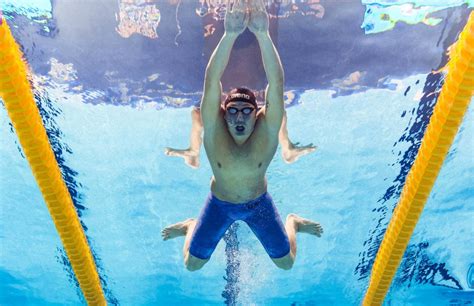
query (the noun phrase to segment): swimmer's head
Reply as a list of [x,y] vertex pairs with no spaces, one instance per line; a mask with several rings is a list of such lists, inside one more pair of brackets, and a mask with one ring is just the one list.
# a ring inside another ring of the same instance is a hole
[[243,87],[237,88],[230,91],[224,102],[225,118],[229,132],[237,144],[243,144],[253,132],[257,118],[257,113],[258,109],[255,95],[252,91]]

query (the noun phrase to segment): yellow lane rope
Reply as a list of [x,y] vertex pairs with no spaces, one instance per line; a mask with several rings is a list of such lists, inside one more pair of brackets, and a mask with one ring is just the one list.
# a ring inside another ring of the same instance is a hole
[[62,178],[61,173],[53,152],[38,109],[35,102],[27,77],[27,68],[22,59],[22,54],[11,33],[6,21],[0,17],[0,96],[3,100],[6,108],[29,164],[49,210],[72,266],[85,298],[89,305],[107,305],[100,283],[99,278],[91,252],[68,190]]
[[417,156],[407,178],[399,201],[391,219],[377,254],[372,270],[369,285],[362,305],[381,305],[408,244],[413,231],[436,179],[445,158],[457,132],[472,97],[474,86],[474,12],[471,12],[469,19],[459,38],[448,64],[448,73],[424,136]]

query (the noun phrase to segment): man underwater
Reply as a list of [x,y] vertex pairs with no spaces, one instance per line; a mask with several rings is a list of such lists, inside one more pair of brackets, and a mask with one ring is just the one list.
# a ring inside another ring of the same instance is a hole
[[[232,223],[239,220],[245,221],[257,237],[274,263],[280,268],[287,270],[293,266],[296,254],[296,232],[307,233],[320,237],[323,231],[320,224],[291,213],[287,217],[284,226],[270,195],[267,191],[266,171],[277,149],[279,138],[279,133],[284,115],[284,102],[283,98],[284,74],[278,53],[269,35],[269,19],[262,0],[251,0],[249,5],[245,0],[236,0],[231,10],[228,4],[224,22],[225,32],[210,59],[205,74],[204,89],[201,105],[201,115],[204,131],[203,144],[213,172],[211,180],[211,191],[198,219],[191,218],[167,227],[161,232],[164,240],[181,236],[185,236],[183,251],[185,267],[192,272],[199,269],[207,263],[221,238]],[[253,92],[245,88],[237,88],[230,91],[222,106],[221,101],[222,85],[220,81],[228,62],[232,48],[236,39],[247,27],[256,37],[260,47],[268,83],[265,93],[265,106],[257,112],[257,103]]]

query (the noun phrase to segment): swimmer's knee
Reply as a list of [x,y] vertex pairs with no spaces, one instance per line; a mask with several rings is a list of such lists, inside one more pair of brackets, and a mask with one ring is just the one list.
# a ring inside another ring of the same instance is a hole
[[285,270],[289,270],[293,267],[294,263],[294,259],[292,257],[290,253],[285,256],[281,258],[272,258],[272,260],[278,268]]
[[199,270],[204,266],[202,265],[195,265],[191,264],[187,264],[185,265],[187,270],[192,272],[195,271]]
[[294,263],[292,262],[286,262],[282,263],[275,263],[277,267],[284,270],[288,270],[292,269]]
[[289,213],[286,218],[286,222],[287,221],[291,219],[296,219],[294,218],[299,217],[297,215],[293,213]]
[[200,108],[198,107],[193,107],[192,112],[193,113],[191,113],[193,117],[200,116]]
[[200,269],[210,260],[208,259],[201,259],[196,257],[192,255],[188,252],[188,256],[185,258],[184,263],[187,270],[191,271],[195,271]]

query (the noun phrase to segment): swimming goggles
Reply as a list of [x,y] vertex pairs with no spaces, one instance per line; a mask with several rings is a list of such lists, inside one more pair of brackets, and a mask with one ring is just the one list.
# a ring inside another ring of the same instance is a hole
[[233,115],[239,113],[237,112],[241,112],[245,115],[248,115],[252,113],[255,108],[251,107],[247,107],[240,109],[233,107],[229,107],[226,109],[228,113]]

